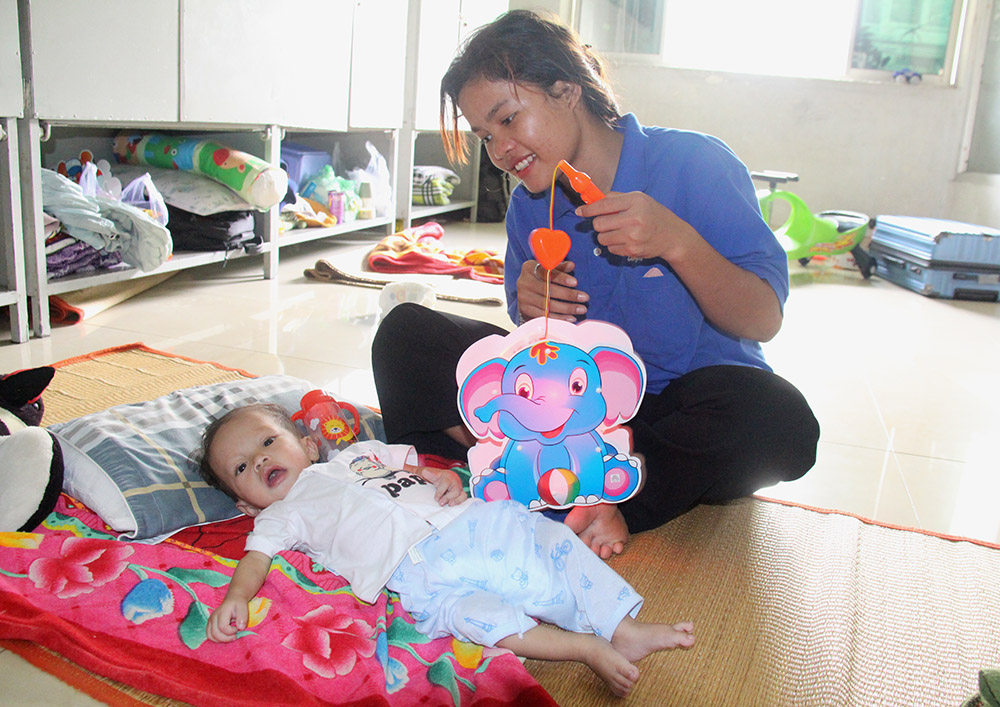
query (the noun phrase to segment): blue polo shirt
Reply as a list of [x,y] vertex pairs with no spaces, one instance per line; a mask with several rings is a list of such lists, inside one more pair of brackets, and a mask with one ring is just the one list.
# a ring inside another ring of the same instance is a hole
[[[576,217],[573,204],[561,185],[555,189],[554,227],[570,234],[572,244],[566,259],[574,262],[578,287],[590,295],[586,318],[611,322],[626,330],[647,371],[647,392],[660,393],[670,381],[700,367],[729,364],[753,366],[769,370],[759,343],[722,333],[705,319],[692,296],[663,259],[650,259],[634,262],[606,251],[598,242],[590,220]],[[700,133],[640,125],[632,113],[621,118],[618,128],[625,136],[613,186],[615,192],[643,191],[684,219],[725,258],[769,282],[783,307],[789,291],[787,256],[770,229],[764,222],[748,170],[722,140]],[[523,262],[533,258],[528,239],[532,229],[549,226],[549,190],[534,195],[519,184],[512,194],[506,217],[508,241],[504,271],[519,275]],[[517,323],[516,275],[504,279],[509,315]]]

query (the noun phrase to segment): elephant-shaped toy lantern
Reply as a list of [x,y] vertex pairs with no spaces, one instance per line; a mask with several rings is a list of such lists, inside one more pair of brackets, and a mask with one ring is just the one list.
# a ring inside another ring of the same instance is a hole
[[469,451],[472,495],[487,500],[515,499],[532,509],[555,508],[620,502],[632,497],[641,487],[641,464],[631,454],[631,432],[620,425],[635,415],[644,394],[646,371],[623,330],[607,322],[589,321],[577,324],[537,317],[505,336],[493,335],[475,343],[463,354],[457,369],[459,407],[465,423],[479,441]]

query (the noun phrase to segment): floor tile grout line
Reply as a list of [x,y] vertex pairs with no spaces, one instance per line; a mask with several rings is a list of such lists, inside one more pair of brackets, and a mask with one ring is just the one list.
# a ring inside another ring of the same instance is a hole
[[895,426],[890,430],[886,422],[880,405],[869,380],[866,375],[865,382],[876,411],[881,426],[887,440],[886,455],[883,462],[876,498],[875,511],[877,512],[880,502],[886,476],[887,467],[890,457],[898,473],[916,522],[916,527],[923,528],[918,511],[914,502],[904,475],[902,471],[902,467],[894,446]]

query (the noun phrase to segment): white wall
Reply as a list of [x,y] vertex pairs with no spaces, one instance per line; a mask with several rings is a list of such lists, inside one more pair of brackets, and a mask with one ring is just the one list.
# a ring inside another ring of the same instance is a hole
[[915,215],[940,215],[948,209],[948,188],[958,163],[967,93],[958,89],[890,83],[874,85],[843,81],[828,81],[714,73],[631,66],[613,67],[623,108],[635,112],[640,122],[704,131],[724,139],[751,169],[772,169],[799,173],[800,181],[792,187],[814,211],[833,209],[861,211],[868,214],[905,213]]
[[[717,73],[611,63],[610,74],[624,110],[634,112],[642,123],[704,131],[724,139],[752,170],[772,169],[798,173],[801,181],[791,186],[814,211],[830,209],[861,211],[870,215],[900,214],[948,217],[1000,228],[1000,179],[983,175],[957,175],[970,105],[978,85],[977,61],[981,63],[986,38],[981,10],[966,27],[966,48],[956,87],[802,79]],[[511,6],[559,12],[561,1],[513,2]]]

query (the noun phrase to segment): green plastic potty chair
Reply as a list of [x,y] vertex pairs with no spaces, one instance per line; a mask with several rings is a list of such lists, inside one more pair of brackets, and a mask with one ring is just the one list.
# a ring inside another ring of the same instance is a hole
[[758,196],[762,212],[770,208],[775,199],[786,201],[790,207],[789,215],[783,224],[774,230],[776,237],[790,259],[806,263],[813,257],[819,255],[831,256],[846,253],[853,253],[861,269],[864,273],[866,268],[862,261],[868,257],[861,249],[860,245],[867,232],[869,216],[857,212],[843,211],[825,211],[814,215],[802,199],[792,192],[781,190],[776,190]]

